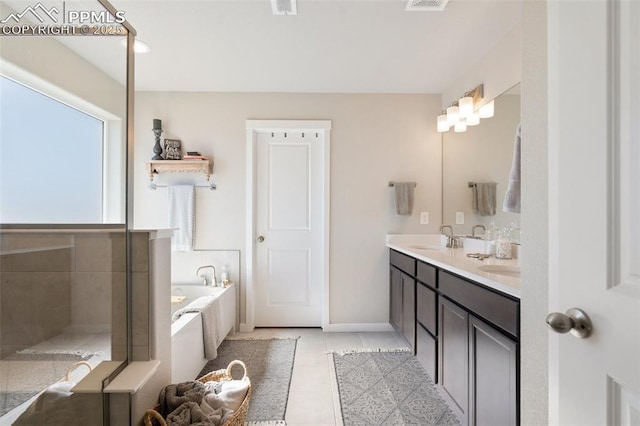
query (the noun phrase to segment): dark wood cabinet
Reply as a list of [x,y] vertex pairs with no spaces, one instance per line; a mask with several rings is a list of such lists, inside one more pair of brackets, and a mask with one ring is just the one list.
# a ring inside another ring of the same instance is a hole
[[441,392],[461,420],[463,425],[467,424],[468,409],[469,381],[468,321],[469,315],[465,310],[444,298],[439,299],[439,364],[438,368],[439,374],[438,382]]
[[470,399],[469,410],[469,425],[477,425],[508,426],[517,424],[517,344],[480,319],[470,315],[469,324],[470,371],[469,378]]
[[405,338],[408,342],[413,352],[415,353],[415,346],[416,318],[415,309],[416,299],[415,295],[416,289],[416,282],[414,278],[402,273],[403,305],[403,323],[402,332]]
[[390,257],[390,322],[397,332],[404,336],[414,354],[415,353],[416,341],[415,332],[416,334],[416,282],[415,278],[416,268],[416,260],[403,254],[391,250]]
[[390,269],[390,324],[400,333],[402,332],[403,320],[403,302],[402,293],[403,289],[402,276],[401,278],[402,272],[393,266]]
[[396,251],[390,250],[390,323],[408,341],[422,366],[438,386],[439,390],[464,425],[481,426],[509,426],[519,424],[519,349],[520,303],[518,299]]

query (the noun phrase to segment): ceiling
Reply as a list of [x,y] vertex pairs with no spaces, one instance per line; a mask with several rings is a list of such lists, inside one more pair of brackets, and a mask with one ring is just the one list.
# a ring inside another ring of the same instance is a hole
[[[481,58],[514,27],[521,24],[521,0],[450,0],[443,12],[405,11],[406,0],[298,0],[296,16],[273,15],[269,0],[110,0],[116,9],[124,11],[126,18],[137,31],[138,37],[151,47],[150,53],[136,55],[136,90],[149,91],[323,92],[328,93],[441,93]],[[96,38],[66,37],[64,42],[122,82],[122,54],[116,49],[101,48]]]

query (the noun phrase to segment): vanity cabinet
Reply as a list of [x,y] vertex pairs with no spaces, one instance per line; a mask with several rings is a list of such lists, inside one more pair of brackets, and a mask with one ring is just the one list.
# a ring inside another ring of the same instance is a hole
[[519,351],[520,301],[516,298],[391,249],[390,254],[390,321],[394,328],[406,338],[422,366],[437,385],[439,390],[464,425],[510,426],[519,424]]
[[416,300],[416,260],[399,252],[391,251],[390,258],[390,322],[397,332],[401,334],[407,341],[412,351],[415,351],[416,334],[416,312],[415,308]]
[[465,425],[480,425],[505,426],[518,424],[518,381],[517,372],[519,325],[519,301],[441,270],[437,274],[440,293],[439,305],[439,386],[442,393]]

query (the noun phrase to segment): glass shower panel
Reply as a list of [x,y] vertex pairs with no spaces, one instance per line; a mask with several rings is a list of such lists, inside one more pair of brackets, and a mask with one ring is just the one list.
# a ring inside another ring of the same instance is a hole
[[[0,252],[0,424],[38,424],[38,410],[49,409],[46,424],[103,424],[108,417],[101,394],[66,394],[54,409],[43,390],[64,385],[65,375],[75,384],[100,363],[115,361],[126,363],[129,351],[127,298],[129,224],[127,220],[127,49],[122,45],[127,30],[103,31],[120,35],[73,36],[73,31],[66,35],[30,36],[26,35],[0,36]],[[0,4],[0,19],[6,27],[19,20],[51,19],[50,27],[58,25],[71,11],[105,13],[102,2],[48,1],[31,2],[3,0]],[[92,23],[88,28],[99,29],[101,24]]]

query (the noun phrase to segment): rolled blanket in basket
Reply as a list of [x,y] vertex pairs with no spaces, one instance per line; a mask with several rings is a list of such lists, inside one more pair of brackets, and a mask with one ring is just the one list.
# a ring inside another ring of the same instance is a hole
[[189,402],[193,402],[199,405],[202,401],[205,394],[205,387],[201,382],[195,381],[190,381],[177,384],[167,385],[161,392],[159,397],[160,407],[160,414],[165,417],[183,404]]
[[166,417],[167,426],[186,426],[190,425],[207,426],[220,426],[222,423],[222,417],[220,413],[216,412],[208,414],[204,412],[200,406],[194,402],[186,402],[177,408]]

